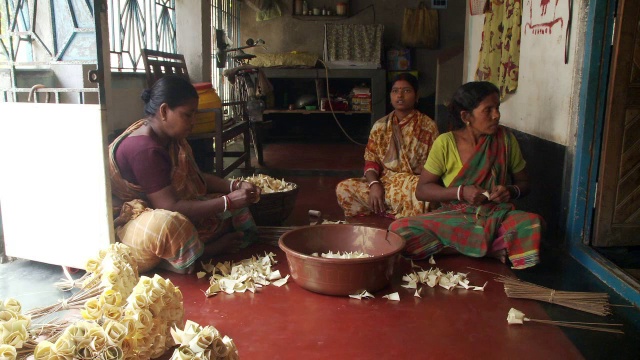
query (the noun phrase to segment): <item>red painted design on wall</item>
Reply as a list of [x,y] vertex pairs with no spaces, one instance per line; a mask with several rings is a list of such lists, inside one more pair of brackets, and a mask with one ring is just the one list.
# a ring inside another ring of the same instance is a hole
[[[565,23],[562,17],[556,16],[556,12],[560,0],[528,0],[529,10],[529,18],[524,27],[525,35],[529,29],[534,35],[545,34],[551,34],[554,28],[558,23],[561,30]],[[562,0],[563,3],[570,0]]]

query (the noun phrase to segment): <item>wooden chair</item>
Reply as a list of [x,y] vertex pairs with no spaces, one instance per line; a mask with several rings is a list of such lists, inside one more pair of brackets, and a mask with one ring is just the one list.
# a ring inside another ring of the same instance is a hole
[[169,53],[146,49],[142,49],[142,55],[146,73],[147,85],[150,88],[157,80],[165,75],[178,75],[189,79],[189,76],[184,55]]
[[[237,168],[244,162],[246,169],[251,169],[250,143],[251,137],[249,119],[236,119],[235,123],[227,128],[223,127],[223,109],[200,109],[199,112],[214,112],[216,125],[214,132],[191,134],[187,139],[193,151],[196,162],[202,171],[207,172],[213,171],[217,176],[224,177]],[[189,77],[184,55],[169,53],[146,49],[142,49],[142,55],[146,73],[147,85],[150,89],[157,80],[166,75],[178,75],[189,79]],[[225,143],[241,134],[244,138],[242,151],[224,151]],[[232,157],[236,158],[232,163],[224,167],[224,157]],[[238,103],[224,103],[222,107],[235,105]]]

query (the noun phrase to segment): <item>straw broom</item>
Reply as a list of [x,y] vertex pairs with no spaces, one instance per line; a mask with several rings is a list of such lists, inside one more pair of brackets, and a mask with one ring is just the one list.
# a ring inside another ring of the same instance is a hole
[[478,271],[487,272],[496,275],[495,281],[503,283],[506,295],[511,298],[531,299],[559,305],[597,315],[606,316],[611,314],[611,306],[609,303],[609,296],[607,293],[585,292],[561,291],[555,290],[507,276],[473,268],[470,268]]
[[602,316],[606,316],[611,314],[609,302],[609,295],[605,293],[583,292],[559,291],[505,276],[500,276],[494,280],[503,283],[506,295],[511,298],[520,298],[537,300],[559,305],[578,310]]

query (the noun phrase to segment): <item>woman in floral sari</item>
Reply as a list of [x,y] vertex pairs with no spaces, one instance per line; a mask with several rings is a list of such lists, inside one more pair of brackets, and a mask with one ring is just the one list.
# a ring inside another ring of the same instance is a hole
[[456,92],[449,106],[456,130],[440,135],[436,140],[422,172],[416,192],[416,197],[421,200],[442,202],[441,208],[428,214],[397,220],[390,225],[390,229],[406,239],[405,255],[413,259],[423,259],[447,247],[468,256],[479,257],[489,255],[500,258],[505,263],[507,256],[514,270],[530,267],[538,263],[542,220],[539,215],[516,210],[511,201],[529,193],[528,177],[525,169],[526,163],[522,157],[517,140],[509,130],[499,125],[499,88],[488,82],[470,82],[460,87]]
[[195,260],[205,252],[211,255],[238,248],[256,235],[255,224],[247,207],[259,199],[260,189],[247,182],[229,181],[199,171],[194,161],[190,146],[185,139],[193,127],[198,106],[198,96],[194,87],[185,79],[175,76],[167,76],[158,80],[151,89],[145,90],[142,95],[145,105],[146,118],[133,124],[109,146],[110,175],[115,214],[119,214],[115,222],[117,239],[131,248],[141,271],[146,271],[158,265],[175,272],[188,272],[192,270]]
[[394,80],[391,91],[391,102],[395,110],[373,125],[364,155],[364,177],[344,180],[337,185],[336,192],[338,201],[346,216],[367,215],[373,213],[398,218],[424,213],[429,205],[415,198],[415,191],[419,174],[438,132],[436,124],[432,119],[416,110],[418,82],[413,75],[406,73],[397,76]]

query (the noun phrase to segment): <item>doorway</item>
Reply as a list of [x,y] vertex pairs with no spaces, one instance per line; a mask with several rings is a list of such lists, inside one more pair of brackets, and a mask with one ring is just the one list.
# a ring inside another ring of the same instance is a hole
[[617,8],[613,41],[610,48],[611,60],[602,133],[602,143],[594,209],[593,228],[590,244],[597,251],[636,279],[640,279],[640,90],[640,36],[637,31],[640,27],[640,3],[628,0],[619,0]]

